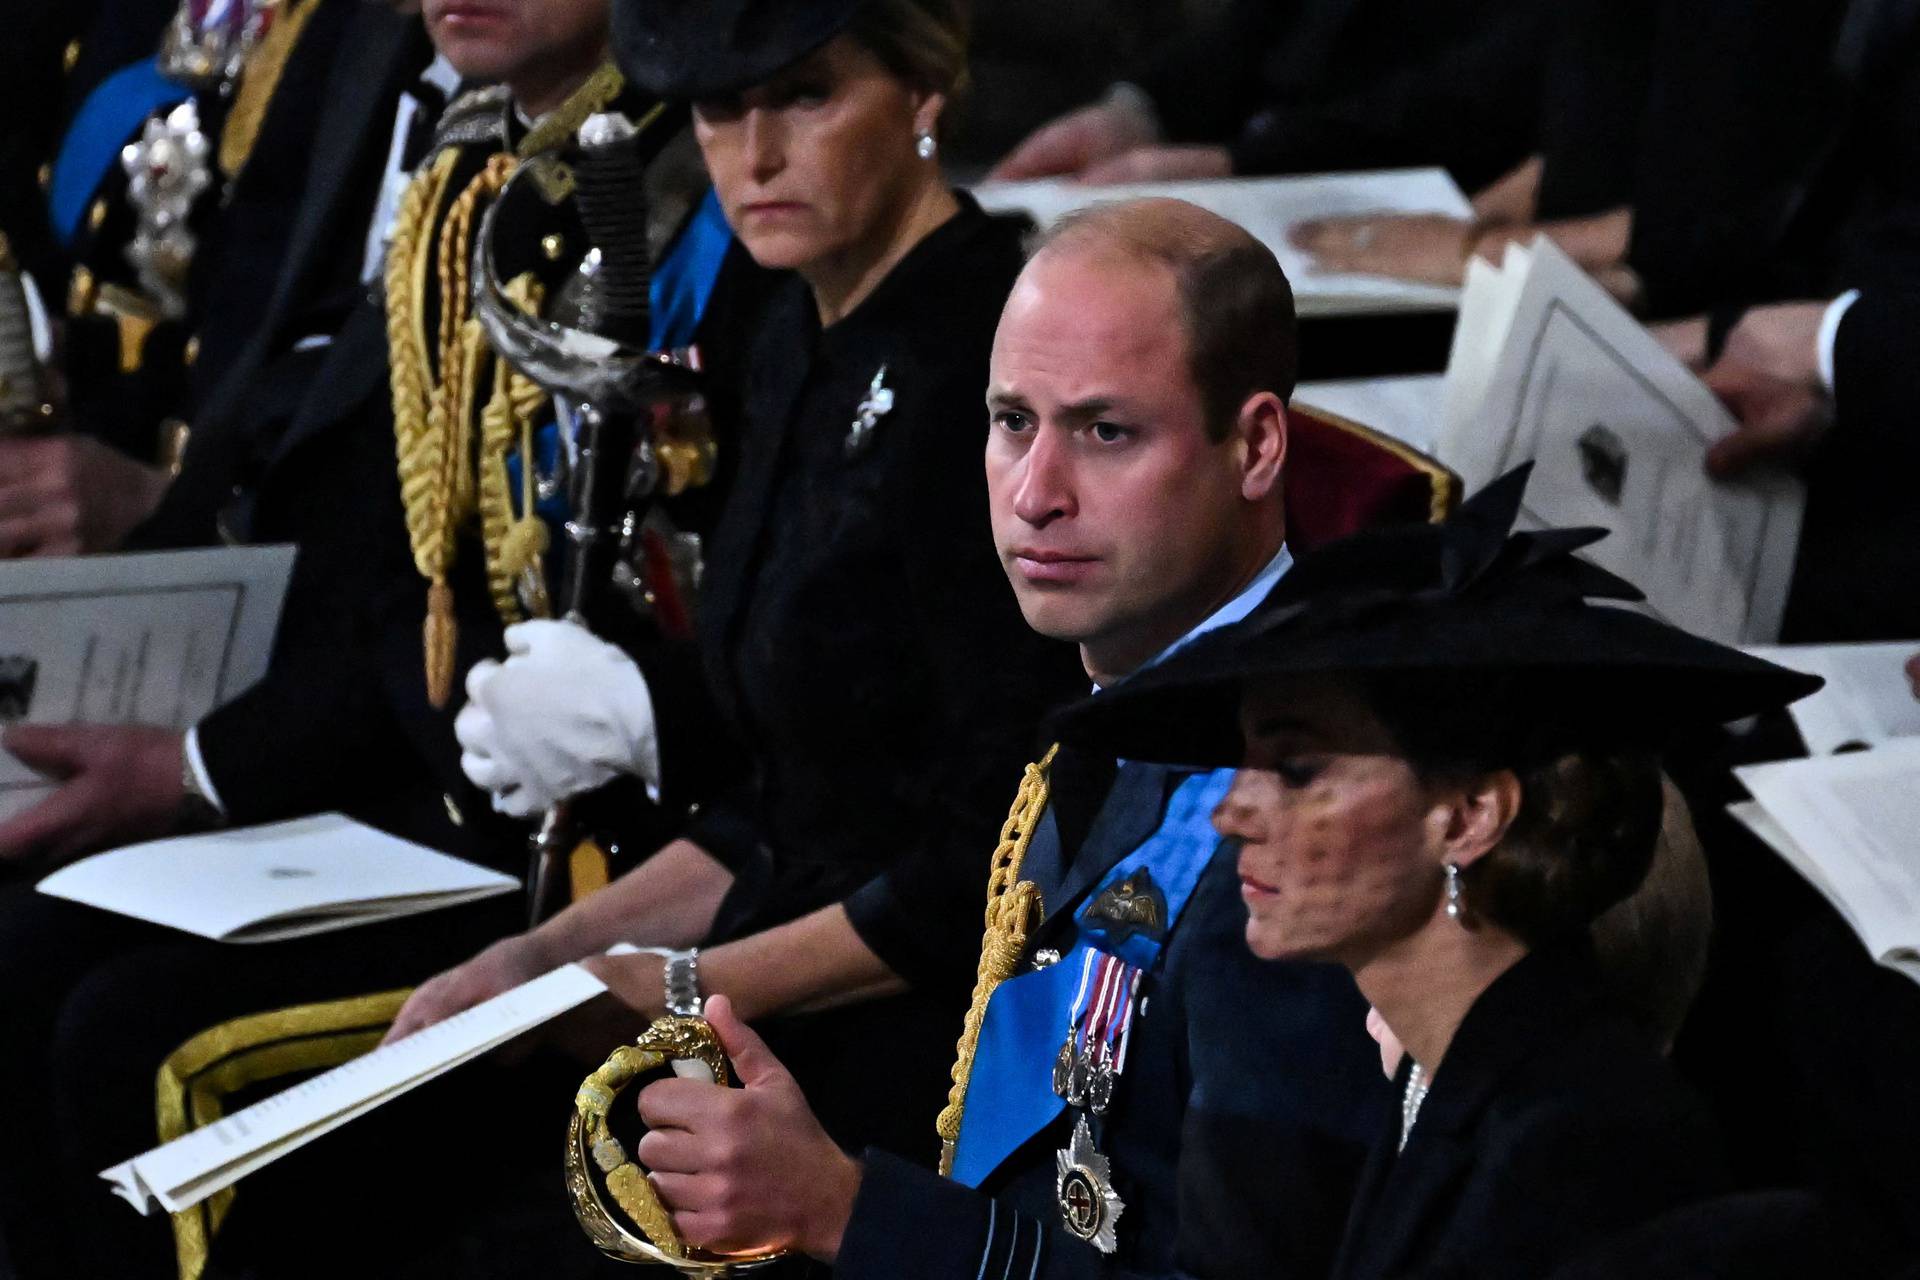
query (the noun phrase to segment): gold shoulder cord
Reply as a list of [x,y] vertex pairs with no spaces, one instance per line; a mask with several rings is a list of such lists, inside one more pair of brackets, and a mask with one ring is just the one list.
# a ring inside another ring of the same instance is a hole
[[[438,708],[451,699],[458,636],[449,577],[462,524],[478,513],[486,555],[490,596],[503,621],[512,623],[524,615],[515,585],[525,577],[538,612],[547,594],[538,574],[547,539],[532,504],[532,428],[547,399],[534,383],[494,359],[479,321],[471,313],[469,277],[474,226],[481,203],[496,198],[523,158],[559,146],[624,90],[624,81],[611,64],[604,64],[565,103],[536,124],[513,154],[498,154],[449,202],[459,151],[446,148],[410,183],[398,214],[386,266],[390,375],[401,491],[416,569],[430,584],[423,642],[428,698]],[[517,446],[523,457],[522,511],[514,517],[505,471],[506,457]],[[428,343],[425,310],[430,270],[439,287],[440,306],[436,345]],[[536,280],[522,276],[510,289],[514,302],[534,312],[542,301]],[[476,410],[483,386],[489,389],[479,415],[476,450]]]
[[950,1177],[981,1028],[990,998],[999,984],[1014,975],[1022,958],[1032,920],[1041,910],[1040,894],[1033,882],[1018,880],[1027,851],[1050,796],[1049,770],[1059,748],[1055,745],[1038,764],[1029,764],[993,855],[988,886],[984,934],[975,987],[959,1041],[948,1102],[935,1123],[942,1142],[940,1175]]
[[249,58],[221,133],[218,160],[221,173],[231,181],[244,168],[254,149],[266,115],[303,30],[320,5],[320,0],[286,0],[278,5],[273,22]]

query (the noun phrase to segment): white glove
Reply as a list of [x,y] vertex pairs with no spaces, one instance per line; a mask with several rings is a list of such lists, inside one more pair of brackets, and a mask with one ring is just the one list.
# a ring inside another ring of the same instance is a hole
[[470,700],[454,722],[464,774],[477,786],[490,792],[495,810],[514,817],[530,817],[571,796],[592,790],[621,774],[637,775],[657,798],[661,772],[657,728],[651,696],[639,668],[624,652],[571,622],[538,620],[513,625],[506,630],[507,661],[482,660],[472,668],[465,683]]

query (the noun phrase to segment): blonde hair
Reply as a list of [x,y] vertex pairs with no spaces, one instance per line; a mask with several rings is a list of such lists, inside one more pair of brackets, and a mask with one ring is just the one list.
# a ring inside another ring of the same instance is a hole
[[970,35],[970,12],[967,0],[870,0],[859,9],[847,33],[877,58],[894,75],[916,89],[956,98],[968,87],[968,50]]

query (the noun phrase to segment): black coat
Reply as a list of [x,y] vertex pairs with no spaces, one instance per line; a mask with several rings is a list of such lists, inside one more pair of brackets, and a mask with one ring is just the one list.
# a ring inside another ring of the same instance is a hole
[[1704,1113],[1643,1036],[1598,996],[1590,960],[1581,954],[1537,952],[1524,958],[1483,993],[1455,1035],[1402,1151],[1397,1113],[1382,1134],[1366,1167],[1333,1276],[1338,1280],[1382,1280],[1386,1277],[1534,1278],[1607,1236],[1724,1189],[1718,1141]]
[[1911,277],[1918,255],[1915,129],[1920,120],[1920,5],[1911,0],[1670,0],[1663,4],[1635,187],[1635,220],[1629,258],[1644,284],[1646,308],[1657,317],[1835,293],[1851,285],[1884,279],[1889,269]]
[[1552,7],[1523,0],[1312,0],[1284,5],[1265,0],[1235,0],[1214,21],[1198,23],[1136,77],[1152,97],[1170,137],[1177,141],[1228,142],[1238,174],[1301,173],[1415,165],[1443,165],[1469,190],[1477,189],[1521,161],[1534,148],[1541,76],[1551,35]]
[[[1007,780],[1018,778],[1044,714],[1085,688],[1075,650],[1028,630],[991,543],[984,473],[986,363],[1000,310],[1020,267],[1019,224],[986,216],[965,196],[964,210],[920,243],[854,312],[822,332],[809,290],[796,278],[772,301],[756,346],[737,481],[710,546],[698,631],[712,710],[741,748],[726,779],[693,822],[689,834],[739,877],[716,925],[716,937],[751,932],[838,900],[883,872],[934,877],[958,901],[976,899],[1005,809]],[[678,745],[711,732],[711,712],[655,679],[669,779]],[[855,914],[870,945],[905,977],[923,977],[909,923],[872,924],[885,910]],[[859,453],[845,443],[880,368],[895,400]]]
[[1848,310],[1836,334],[1834,357],[1836,419],[1832,432],[1807,466],[1808,502],[1783,629],[1783,640],[1807,643],[1911,639],[1920,633],[1920,594],[1897,585],[1920,581],[1920,512],[1903,480],[1920,472],[1920,381],[1911,355],[1920,339],[1920,288],[1892,283],[1886,287],[1868,286]]
[[[1055,1200],[1055,1154],[1070,1139],[1070,1112],[1017,1148],[977,1191],[870,1150],[863,1184],[835,1267],[840,1280],[974,1280],[979,1274],[1060,1278],[1093,1276],[1324,1277],[1368,1140],[1390,1108],[1375,1049],[1364,1030],[1365,1005],[1346,972],[1332,966],[1262,962],[1248,951],[1234,846],[1223,844],[1206,869],[1143,984],[1125,1067],[1110,1112],[1093,1122],[1097,1146],[1113,1163],[1115,1186],[1126,1206],[1117,1222],[1119,1250],[1111,1259],[1064,1232]],[[1048,916],[1030,936],[1027,955],[1072,947],[1075,912],[1102,877],[1158,829],[1175,786],[1192,773],[1157,765],[1125,764],[1106,790],[1097,770],[1077,784],[1064,752],[1055,765],[1052,802],[1036,830],[1022,875],[1039,885]],[[1057,1038],[1031,1048],[1051,1060]]]

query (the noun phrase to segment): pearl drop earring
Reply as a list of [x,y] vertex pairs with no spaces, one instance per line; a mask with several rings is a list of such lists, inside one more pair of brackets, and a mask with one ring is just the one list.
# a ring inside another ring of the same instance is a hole
[[916,137],[915,149],[918,156],[923,160],[931,160],[936,156],[938,149],[937,141],[931,132],[922,130]]

